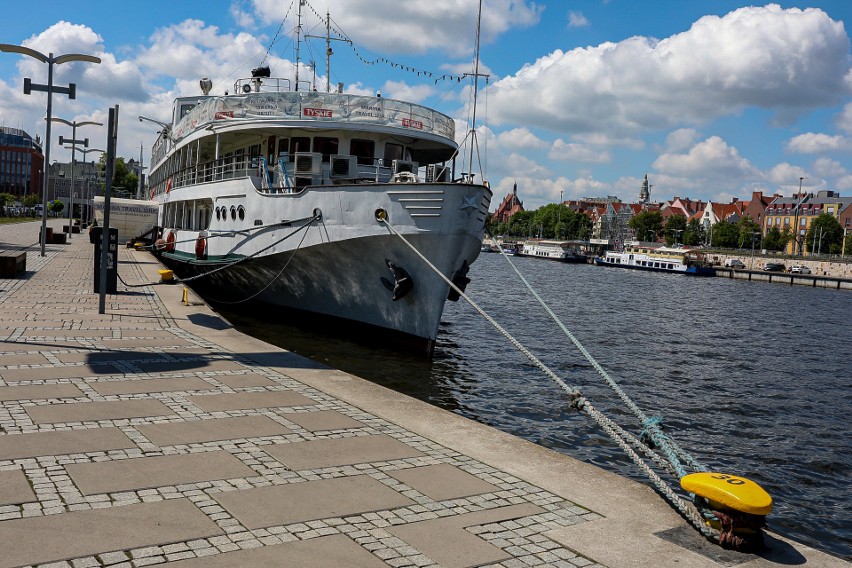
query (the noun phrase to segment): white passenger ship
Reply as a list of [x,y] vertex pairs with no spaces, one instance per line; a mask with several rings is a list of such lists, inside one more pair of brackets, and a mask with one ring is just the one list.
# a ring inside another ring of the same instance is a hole
[[520,245],[518,254],[524,256],[533,256],[533,257],[570,263],[586,263],[587,257],[579,252],[569,242],[561,241],[539,240],[533,241],[527,241]]
[[715,270],[704,258],[703,253],[697,250],[678,247],[627,246],[622,252],[612,251],[607,251],[604,257],[595,259],[596,265],[642,270],[704,276],[715,276]]
[[443,274],[463,288],[469,266],[480,253],[486,216],[492,195],[487,183],[455,171],[456,148],[454,119],[424,106],[380,97],[291,90],[288,79],[269,77],[268,69],[260,68],[249,78],[236,81],[231,95],[209,95],[210,82],[202,80],[203,96],[177,98],[171,123],[161,133],[153,148],[150,175],[151,199],[159,203],[159,254],[162,261],[210,301],[234,303],[249,300],[352,321],[399,334],[430,352],[450,288],[394,231],[398,233]]

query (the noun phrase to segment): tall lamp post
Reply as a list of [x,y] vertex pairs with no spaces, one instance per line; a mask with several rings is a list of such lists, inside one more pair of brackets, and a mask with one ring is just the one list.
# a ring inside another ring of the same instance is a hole
[[798,254],[801,254],[802,245],[799,240],[798,216],[800,207],[804,200],[802,193],[802,184],[803,180],[808,178],[800,176],[799,192],[798,196],[799,200],[795,206],[794,219],[794,232],[793,255],[797,255],[797,247],[798,249]]
[[756,232],[752,232],[752,244],[751,263],[750,270],[753,270],[754,257],[755,249],[755,240],[756,236],[762,234],[758,231],[754,231]]
[[79,140],[76,139],[76,130],[78,126],[93,125],[102,126],[103,123],[92,121],[69,121],[65,119],[57,117],[51,117],[49,120],[62,123],[72,127],[72,139],[69,140],[60,136],[59,141],[60,145],[67,143],[71,145],[72,154],[71,171],[71,189],[69,193],[69,213],[68,238],[71,239],[73,220],[73,205],[74,203],[73,196],[75,188],[75,165],[76,145],[81,143],[84,147],[88,147],[89,139]]
[[[47,92],[46,126],[45,145],[45,164],[50,164],[50,151],[52,107],[52,92],[67,94],[71,100],[76,99],[76,84],[70,83],[68,87],[54,87],[53,82],[53,64],[61,64],[74,61],[83,61],[93,63],[100,63],[101,59],[95,56],[79,54],[67,54],[54,57],[52,52],[47,55],[27,47],[8,44],[0,44],[0,51],[23,54],[48,64],[48,85],[32,84],[30,78],[24,78],[24,94],[29,94],[33,90]],[[48,176],[46,172],[43,181],[43,190],[42,195],[43,205],[42,209],[41,248],[40,253],[42,257],[46,256],[46,235]],[[47,172],[47,165],[44,171]]]
[[[84,213],[83,218],[84,223],[89,220],[88,209],[90,204],[88,203],[89,197],[89,193],[88,178],[87,181],[87,187],[85,192],[87,203],[83,210]],[[103,150],[94,148],[89,149],[83,148],[82,149],[78,149],[78,151],[82,152],[84,156],[84,162],[86,161],[86,157],[88,153],[93,152],[105,153],[107,151]],[[70,148],[73,149],[73,146],[65,146],[66,149]]]

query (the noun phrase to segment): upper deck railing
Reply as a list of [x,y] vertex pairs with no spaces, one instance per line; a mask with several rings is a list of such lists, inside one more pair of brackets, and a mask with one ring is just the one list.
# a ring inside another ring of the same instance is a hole
[[334,122],[342,124],[379,125],[394,127],[410,131],[412,136],[420,134],[433,134],[447,139],[451,144],[454,139],[455,125],[452,118],[427,107],[397,100],[378,97],[308,91],[288,92],[263,91],[221,96],[211,96],[199,102],[174,126],[171,136],[173,142],[177,143],[192,132],[210,125],[230,123],[243,120],[274,119],[303,121],[307,123],[320,122]]

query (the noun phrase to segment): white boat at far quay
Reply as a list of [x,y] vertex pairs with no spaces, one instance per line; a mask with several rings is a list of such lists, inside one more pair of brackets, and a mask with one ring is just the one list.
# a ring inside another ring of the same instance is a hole
[[681,247],[670,247],[628,246],[622,251],[607,251],[604,257],[594,259],[597,265],[648,271],[663,272],[702,276],[715,276],[715,269],[705,260],[702,251]]
[[271,77],[268,68],[257,68],[249,78],[238,79],[229,94],[211,95],[209,81],[201,80],[203,94],[175,99],[171,122],[166,125],[153,147],[149,180],[151,200],[158,204],[160,234],[156,250],[162,262],[212,304],[251,302],[368,325],[431,353],[446,300],[455,298],[450,287],[420,255],[462,289],[468,283],[467,272],[480,253],[492,192],[486,183],[454,170],[458,148],[453,118],[425,106],[381,97],[293,90],[288,79]]
[[538,240],[528,240],[519,245],[518,250],[518,255],[554,260],[569,263],[583,263],[587,262],[587,257],[576,250],[576,249],[570,242],[562,241]]

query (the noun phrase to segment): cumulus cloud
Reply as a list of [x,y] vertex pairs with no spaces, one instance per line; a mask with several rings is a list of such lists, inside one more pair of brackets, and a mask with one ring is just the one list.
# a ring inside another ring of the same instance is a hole
[[815,174],[824,178],[838,178],[848,174],[848,170],[840,163],[829,158],[821,157],[814,161],[812,168]]
[[694,142],[698,139],[699,135],[697,130],[690,128],[681,128],[670,133],[666,138],[666,147],[669,152],[677,152],[685,150],[692,146]]
[[[396,0],[328,0],[327,4],[334,26],[354,40],[362,48],[382,52],[421,54],[431,50],[441,50],[456,56],[472,54],[479,0],[431,0],[427,2],[400,2]],[[490,0],[482,14],[481,33],[482,42],[489,43],[511,28],[532,26],[538,22],[543,8],[527,0]],[[255,11],[259,18],[267,23],[279,23],[285,15],[295,23],[295,11],[289,9],[290,3],[277,0],[254,0]]]
[[500,148],[511,149],[538,150],[544,149],[549,147],[549,143],[538,137],[526,127],[522,127],[503,132],[496,136],[495,141]]
[[837,117],[835,122],[836,126],[840,131],[852,134],[852,103],[847,103],[841,112]]
[[582,12],[570,11],[568,14],[568,27],[573,28],[588,27],[590,24],[589,20],[584,16]]
[[800,111],[835,104],[852,93],[852,75],[849,55],[850,43],[842,22],[833,20],[821,9],[783,9],[773,4],[762,7],[741,8],[722,17],[704,16],[687,31],[658,41],[647,37],[634,37],[618,42],[567,51],[556,50],[493,84],[489,104],[494,121],[521,122],[560,131],[627,133],[668,128],[685,123],[699,124],[752,106],[781,111]]
[[586,145],[566,142],[560,138],[555,140],[548,154],[549,159],[571,162],[602,163],[610,162],[612,158],[608,151],[603,150],[599,150]]
[[410,85],[403,81],[385,81],[383,88],[383,95],[391,98],[403,100],[416,103],[422,101],[434,93],[434,88],[428,85]]
[[846,137],[839,135],[831,135],[820,133],[806,133],[792,138],[787,145],[787,151],[798,153],[848,152],[852,150],[852,138]]
[[759,172],[744,158],[740,156],[736,148],[729,146],[721,137],[713,136],[693,146],[685,153],[670,153],[661,155],[654,161],[653,166],[656,170],[670,175],[700,178],[709,178],[713,179],[727,177],[733,179],[758,176]]
[[808,171],[801,167],[784,162],[776,165],[766,173],[766,178],[772,183],[787,190],[793,189],[797,192],[799,187],[800,178],[804,178],[802,186],[805,191],[809,188],[811,175]]

